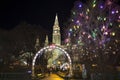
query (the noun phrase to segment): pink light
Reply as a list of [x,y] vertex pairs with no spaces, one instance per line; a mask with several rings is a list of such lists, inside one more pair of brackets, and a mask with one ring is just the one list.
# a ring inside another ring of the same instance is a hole
[[69,42],[69,39],[66,39],[65,42]]
[[50,48],[54,49],[56,47],[55,44],[51,44],[53,45],[50,45]]
[[101,4],[100,8],[102,9],[103,7]]
[[113,14],[115,14],[115,11],[110,12]]
[[82,12],[81,14],[80,12],[80,16],[83,16]]
[[79,20],[77,20],[76,23],[79,23]]
[[119,13],[118,9],[116,12],[117,13]]
[[88,35],[88,38],[91,38],[91,35]]
[[107,0],[107,4],[110,5],[113,3],[109,0]]
[[103,29],[105,29],[105,26],[103,24]]
[[86,16],[86,20],[87,19],[90,17]]
[[85,33],[86,32],[83,32],[83,36]]
[[104,32],[105,35],[108,35],[108,32]]

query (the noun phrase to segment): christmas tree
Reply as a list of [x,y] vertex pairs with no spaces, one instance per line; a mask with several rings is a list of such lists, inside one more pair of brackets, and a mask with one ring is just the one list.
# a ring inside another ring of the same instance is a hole
[[[77,49],[79,51],[80,57],[84,59],[85,55],[87,60],[91,59],[89,60],[93,61],[93,59],[98,59],[104,58],[108,59],[104,61],[106,61],[110,59],[105,57],[107,56],[113,55],[118,55],[118,51],[120,50],[120,40],[119,36],[120,32],[120,6],[116,4],[117,3],[113,0],[113,1],[108,0],[104,1],[100,0],[90,0],[92,1],[84,2],[76,1],[72,10],[71,18],[70,20],[70,24],[67,30],[67,37],[65,41],[66,41],[67,46],[71,46],[72,49],[75,44],[74,50],[75,49]],[[74,54],[76,54],[75,52]]]

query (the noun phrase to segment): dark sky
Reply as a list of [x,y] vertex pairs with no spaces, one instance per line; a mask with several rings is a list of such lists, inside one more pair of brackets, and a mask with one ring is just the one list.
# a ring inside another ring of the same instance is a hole
[[7,29],[11,28],[10,29],[14,27],[20,23],[25,21],[26,22],[30,24],[34,24],[41,25],[43,27],[47,28],[52,27],[54,20],[55,14],[58,13],[59,20],[60,24],[60,26],[64,26],[62,25],[67,22],[70,17],[72,6],[73,8],[74,2],[77,0],[0,0],[0,27],[3,28]]
[[[35,24],[40,25],[45,28],[47,28],[52,27],[54,20],[55,14],[58,13],[59,20],[60,26],[61,27],[63,27],[63,23],[64,25],[68,20],[70,17],[72,7],[73,9],[74,3],[77,0],[0,0],[0,28],[4,28],[7,29],[12,28],[19,24],[20,23],[25,21],[26,22],[30,24]],[[87,1],[85,0],[80,0],[83,1]]]

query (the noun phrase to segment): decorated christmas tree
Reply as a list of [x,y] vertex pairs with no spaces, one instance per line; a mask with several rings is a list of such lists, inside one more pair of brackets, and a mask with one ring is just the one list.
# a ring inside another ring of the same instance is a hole
[[[91,0],[87,2],[84,2],[76,1],[72,10],[71,18],[70,20],[70,24],[67,30],[67,37],[65,41],[67,45],[67,46],[71,46],[72,49],[75,44],[75,48],[73,49],[77,49],[79,52],[81,58],[82,56],[83,60],[85,56],[87,56],[86,59],[86,60],[90,60],[93,61],[93,59],[98,59],[99,56],[99,59],[104,58],[109,55],[110,58],[111,53],[113,55],[118,55],[120,48],[120,40],[119,36],[120,32],[120,6],[113,0],[105,0],[107,1],[99,0]],[[109,60],[109,58],[105,58],[108,59],[106,60],[105,61]]]

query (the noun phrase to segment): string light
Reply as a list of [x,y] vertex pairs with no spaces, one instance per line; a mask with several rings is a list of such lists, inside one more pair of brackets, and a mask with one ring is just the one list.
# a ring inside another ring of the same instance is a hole
[[[110,8],[110,5],[111,7],[114,3],[108,0],[107,6],[105,1],[101,2],[101,0],[97,2],[97,0],[93,0],[87,4],[83,4],[80,2],[76,3],[73,12],[75,12],[76,13],[72,14],[73,20],[72,25],[69,29],[70,35],[71,44],[74,44],[79,45],[82,49],[80,49],[81,52],[85,51],[84,55],[83,53],[82,55],[82,59],[85,55],[86,56],[86,52],[88,56],[90,54],[89,49],[91,51],[95,51],[92,53],[95,53],[97,55],[96,59],[99,55],[97,54],[97,50],[103,50],[103,54],[106,53],[108,53],[105,55],[109,55],[107,54],[112,53],[113,46],[112,46],[113,44],[117,46],[119,45],[117,45],[119,42],[119,37],[117,37],[118,35],[118,29],[120,29],[120,15],[118,14],[119,12],[120,7],[116,7],[116,5],[113,5],[114,6]],[[84,44],[80,46],[81,43]],[[107,50],[105,53],[104,50]],[[114,52],[115,54],[117,53],[115,52]],[[83,48],[86,47],[85,49]],[[76,7],[77,5],[77,9]],[[116,48],[117,50],[117,47]]]

